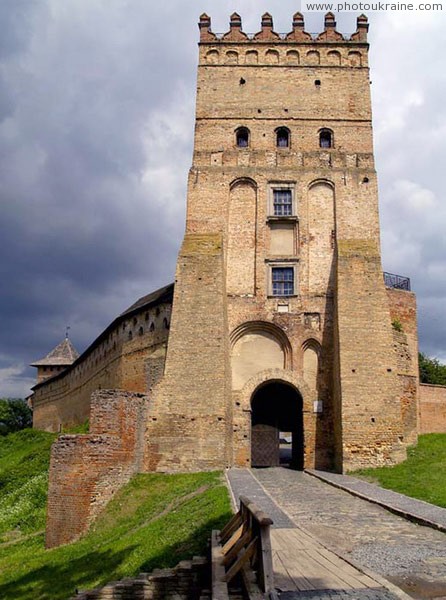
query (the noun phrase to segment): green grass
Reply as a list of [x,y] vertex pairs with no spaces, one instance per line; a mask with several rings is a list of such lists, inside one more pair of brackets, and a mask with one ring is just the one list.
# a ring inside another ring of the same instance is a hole
[[[77,588],[83,590],[103,585],[109,581],[149,571],[157,567],[173,566],[180,560],[204,553],[211,529],[220,527],[230,516],[230,506],[227,491],[219,472],[178,475],[142,474],[137,476],[117,494],[100,516],[91,531],[76,543],[45,551],[42,516],[45,512],[46,492],[39,495],[32,511],[41,516],[32,519],[24,508],[21,514],[26,527],[14,520],[13,530],[5,529],[0,547],[0,599],[5,600],[37,600],[41,599],[56,600],[69,598]],[[48,450],[53,436],[39,432],[20,432],[24,446],[30,450],[34,443],[34,458],[30,459],[26,450],[16,448],[19,437],[9,441],[9,463],[0,441],[0,482],[3,482],[3,466],[20,465],[28,460],[41,466],[48,463]],[[23,481],[14,493],[28,498],[29,493]],[[0,511],[4,489],[0,486]],[[16,457],[15,449],[25,460]],[[14,486],[10,481],[9,488],[12,494]]]
[[52,434],[28,429],[0,437],[0,543],[20,539],[25,535],[44,529],[45,525],[49,459],[50,448],[56,436]]
[[402,463],[392,467],[384,467],[372,469],[364,469],[351,473],[352,475],[362,477],[380,484],[381,486],[428,502],[446,508],[446,434],[426,434],[419,436],[417,445],[408,449],[408,459]]

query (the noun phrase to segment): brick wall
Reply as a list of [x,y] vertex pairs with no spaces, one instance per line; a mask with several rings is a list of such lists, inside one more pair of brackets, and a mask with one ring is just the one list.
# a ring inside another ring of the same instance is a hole
[[204,235],[188,234],[185,238],[178,258],[172,317],[164,378],[153,390],[148,417],[145,469],[149,471],[183,471],[224,468],[230,464],[231,434],[228,395],[229,372],[228,339],[226,313],[226,302],[221,235]]
[[51,548],[74,540],[87,530],[89,525],[118,489],[130,479],[133,474],[141,470],[147,405],[147,396],[116,390],[102,390],[93,394],[91,401],[91,413],[90,433],[85,435],[61,435],[52,446],[50,463],[46,539],[46,547]]
[[33,414],[33,428],[56,432],[62,427],[68,427],[82,423],[90,417],[90,400],[92,393],[99,389],[125,389],[129,391],[144,393],[159,379],[163,371],[169,330],[165,327],[165,321],[170,324],[171,303],[165,303],[150,309],[143,307],[125,319],[117,319],[100,337],[73,365],[58,376],[36,387],[32,396]]
[[446,386],[420,384],[419,433],[446,433]]

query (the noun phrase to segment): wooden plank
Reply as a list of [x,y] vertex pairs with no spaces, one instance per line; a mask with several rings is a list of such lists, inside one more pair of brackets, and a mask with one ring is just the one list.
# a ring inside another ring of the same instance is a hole
[[226,555],[223,556],[223,565],[226,567],[236,558],[243,548],[249,545],[251,538],[251,532],[247,530],[243,535],[235,544]]
[[243,523],[232,535],[224,545],[222,545],[222,552],[225,556],[228,552],[240,538],[242,536],[243,530]]
[[272,560],[272,552],[270,536],[270,525],[263,525],[260,529],[260,545],[261,549],[259,558],[260,562],[258,570],[259,582],[260,587],[265,594],[269,594],[274,591],[274,580]]
[[220,538],[222,543],[225,543],[226,540],[229,539],[242,523],[242,517],[238,511],[228,522],[223,528],[220,533]]
[[223,556],[221,552],[221,547],[219,543],[219,531],[213,529],[211,536],[211,558],[212,596],[213,600],[229,600],[229,596],[227,584],[225,581],[225,570],[222,562]]
[[243,553],[238,559],[231,567],[226,573],[224,580],[229,583],[233,578],[254,554],[256,550],[256,544],[259,542],[257,537],[252,540]]
[[298,589],[294,581],[290,576],[283,563],[279,554],[273,551],[273,563],[274,577],[275,587],[281,591],[297,591]]
[[[277,587],[279,581],[281,581],[282,585],[287,585],[286,589],[291,591],[294,590],[303,591],[317,589],[313,585],[311,581],[306,578],[304,573],[300,570],[296,560],[291,563],[287,559],[286,554],[279,552],[275,558],[273,563],[275,571],[274,570],[275,583]],[[275,572],[277,568],[279,572]],[[287,579],[288,583],[284,580]]]

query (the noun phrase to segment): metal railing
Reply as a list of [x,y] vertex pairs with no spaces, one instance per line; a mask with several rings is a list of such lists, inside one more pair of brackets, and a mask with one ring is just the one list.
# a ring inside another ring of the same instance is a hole
[[387,271],[383,273],[384,278],[385,286],[391,288],[399,289],[409,291],[411,290],[410,278],[395,274],[388,273]]

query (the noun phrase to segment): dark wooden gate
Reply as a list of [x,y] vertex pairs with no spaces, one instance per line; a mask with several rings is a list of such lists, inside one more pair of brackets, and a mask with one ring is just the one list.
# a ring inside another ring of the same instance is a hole
[[260,467],[279,466],[280,462],[279,433],[278,427],[272,425],[262,424],[256,424],[252,426],[251,449],[251,463],[253,467]]

